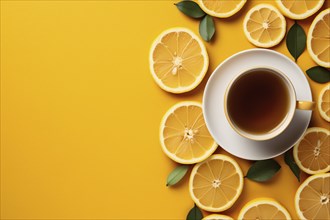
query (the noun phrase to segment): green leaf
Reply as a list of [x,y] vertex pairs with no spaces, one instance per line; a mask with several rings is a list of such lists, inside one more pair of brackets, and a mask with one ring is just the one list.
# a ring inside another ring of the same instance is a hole
[[199,27],[199,32],[202,37],[205,41],[210,41],[212,38],[215,32],[215,28],[213,18],[211,16],[207,15],[201,20]]
[[177,167],[168,175],[167,180],[166,186],[170,186],[174,185],[180,181],[186,174],[189,168],[189,166],[187,165],[181,165]]
[[295,59],[295,62],[303,52],[305,50],[306,44],[306,35],[302,27],[296,22],[295,22],[288,32],[286,39],[286,44],[288,49],[290,53]]
[[196,203],[194,206],[189,212],[186,218],[186,220],[201,220],[203,217],[203,215],[201,211],[196,205]]
[[259,182],[263,182],[268,180],[274,176],[281,167],[276,161],[272,159],[267,159],[269,160],[263,160],[255,162],[249,169],[247,175],[245,176],[249,179]]
[[314,66],[306,71],[307,75],[314,81],[320,83],[326,83],[330,81],[330,71],[327,69],[323,67],[319,66]]
[[286,164],[290,167],[291,170],[297,178],[300,183],[300,168],[299,168],[294,160],[292,153],[292,151],[287,151],[284,155],[284,159]]
[[182,1],[180,2],[175,4],[178,9],[186,15],[191,17],[194,18],[201,18],[201,17],[205,16],[205,12],[201,9],[197,3],[192,1]]

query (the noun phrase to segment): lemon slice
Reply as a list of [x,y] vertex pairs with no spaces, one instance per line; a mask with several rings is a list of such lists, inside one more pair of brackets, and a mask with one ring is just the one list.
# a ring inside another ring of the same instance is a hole
[[269,4],[258,4],[247,12],[243,22],[243,26],[245,35],[250,42],[256,46],[261,47],[267,48],[272,47],[280,43],[283,38],[284,38],[286,30],[286,22],[284,16],[273,6]]
[[202,220],[233,220],[233,219],[232,217],[220,214],[213,214],[209,215],[203,218]]
[[300,186],[297,191],[295,197],[295,208],[298,215],[300,219],[310,219],[325,220],[329,220],[330,218],[330,172],[325,174],[318,174],[311,176],[304,181]]
[[213,155],[207,160],[201,163],[195,165],[191,173],[189,184],[189,188],[190,194],[194,202],[202,209],[213,212],[218,212],[226,210],[230,208],[235,202],[238,198],[242,191],[243,187],[243,175],[241,170],[239,166],[236,161],[229,157],[224,155],[218,154]]
[[151,73],[156,83],[163,89],[168,92],[175,93],[182,93],[190,91],[199,85],[207,71],[209,63],[207,52],[203,43],[193,32],[185,28],[174,28],[165,31],[159,35],[152,45],[150,51],[150,55],[149,60]]
[[203,161],[208,157],[216,150],[218,146],[209,133],[204,120],[202,109],[202,105],[198,102],[187,101],[185,102],[180,102],[169,109],[163,117],[160,127],[160,140],[162,148],[166,155],[176,162],[184,164],[191,164]]
[[318,101],[318,107],[321,117],[325,119],[326,121],[330,122],[330,84],[329,84],[323,88],[320,93],[320,95]]
[[312,23],[308,32],[307,39],[307,49],[310,55],[315,62],[319,65],[325,67],[330,68],[330,12],[330,8],[328,8],[316,16]]
[[305,19],[305,18],[309,17],[318,11],[322,6],[324,2],[324,0],[276,0],[276,2],[279,8],[284,15],[292,19],[297,20]]
[[280,204],[276,201],[272,199],[268,198],[257,198],[247,203],[242,209],[239,214],[239,215],[238,219],[242,220],[247,219],[268,219],[266,220],[280,219],[282,220],[289,219],[291,220],[291,217],[287,210]]
[[309,174],[313,174],[326,172],[330,171],[330,155],[329,157],[330,149],[330,131],[326,129],[317,127],[307,129],[304,135],[300,140],[294,147],[293,152],[294,159],[300,169]]
[[220,18],[226,18],[232,16],[242,8],[246,2],[246,0],[237,0],[233,1],[223,0],[198,0],[198,2],[203,11],[212,16]]

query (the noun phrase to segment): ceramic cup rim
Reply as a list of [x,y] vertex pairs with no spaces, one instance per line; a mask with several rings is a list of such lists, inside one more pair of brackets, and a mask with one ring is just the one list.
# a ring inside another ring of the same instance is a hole
[[[234,77],[228,85],[225,92],[224,99],[224,110],[226,118],[231,127],[241,136],[252,140],[259,141],[263,141],[271,139],[276,137],[282,133],[290,124],[293,118],[296,107],[296,101],[297,99],[295,90],[293,85],[289,78],[281,71],[273,67],[267,66],[254,66],[256,67],[251,67],[241,72]],[[286,116],[282,120],[277,126],[267,133],[257,134],[250,133],[239,128],[232,120],[228,112],[227,106],[228,96],[233,85],[236,82],[243,76],[257,70],[264,70],[272,73],[280,78],[284,83],[288,91],[289,101],[289,105]]]

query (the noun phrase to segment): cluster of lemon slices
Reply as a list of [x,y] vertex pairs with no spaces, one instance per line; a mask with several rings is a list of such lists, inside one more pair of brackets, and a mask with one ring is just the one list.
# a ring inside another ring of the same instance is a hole
[[[218,145],[213,139],[208,130],[205,123],[201,103],[190,101],[184,101],[176,104],[169,109],[165,114],[161,122],[160,129],[160,141],[162,149],[167,156],[178,163],[185,164],[196,164],[191,173],[189,186],[191,197],[200,208],[211,211],[222,211],[231,207],[238,198],[241,193],[243,186],[243,175],[239,166],[234,160],[227,156],[219,154],[212,155],[216,150]],[[149,58],[150,64],[150,70],[155,81],[163,90],[173,93],[182,93],[190,91],[199,85],[207,71],[209,63],[208,56],[203,42],[191,31],[185,28],[174,28],[165,31],[159,35],[152,45]],[[246,0],[238,1],[217,1],[199,0],[198,2],[204,11],[216,17],[228,17],[234,14],[244,6]],[[215,219],[232,220],[232,218],[224,215],[213,214],[203,219]]]
[[[150,64],[150,70],[155,81],[161,88],[168,92],[175,93],[183,93],[191,91],[199,85],[208,71],[209,60],[206,49],[202,41],[191,31],[185,28],[172,28],[161,33],[157,38],[152,45],[149,58]],[[290,0],[275,0],[280,11],[275,7],[269,4],[259,4],[250,9],[245,16],[243,23],[244,34],[251,43],[259,47],[269,48],[278,45],[284,38],[286,31],[286,21],[282,13],[286,16],[293,19],[304,19],[314,14],[322,7],[324,0],[315,0],[311,1],[307,0],[294,1]],[[330,9],[328,8],[320,13],[313,21],[307,35],[307,49],[311,57],[318,65],[329,68],[330,66],[330,43],[329,39],[330,27]],[[223,18],[230,17],[239,11],[245,4],[246,0],[229,1],[221,0],[197,0],[200,7],[208,14],[216,17]]]
[[[180,102],[169,109],[163,117],[160,128],[160,140],[162,148],[166,155],[176,162],[184,164],[195,164],[191,172],[189,182],[189,191],[192,199],[199,208],[210,212],[222,212],[232,207],[239,197],[243,189],[244,181],[243,174],[241,169],[235,160],[225,155],[212,153],[218,148],[216,144],[209,133],[205,124],[201,104],[197,102]],[[250,202],[241,210],[239,219],[290,219],[290,216],[284,207],[274,200],[265,198],[261,198]],[[203,219],[226,220],[233,220],[228,216],[217,214],[212,214]],[[260,212],[257,210],[265,210]]]
[[[181,164],[195,164],[191,172],[189,183],[189,192],[195,204],[204,210],[211,212],[222,212],[232,207],[239,197],[243,189],[244,179],[241,169],[235,160],[222,154],[213,154],[218,146],[210,134],[205,124],[201,102],[186,101],[177,103],[168,110],[161,121],[160,130],[160,141],[162,149],[169,158]],[[209,63],[207,52],[203,42],[191,31],[185,28],[172,28],[161,33],[152,45],[149,58],[151,73],[156,83],[167,92],[176,93],[182,93],[190,91],[198,86],[206,74]],[[302,219],[330,219],[330,188],[330,155],[330,133],[328,129],[314,127],[308,129],[304,135],[294,147],[294,159],[301,170],[312,175],[302,183],[296,193],[295,200],[295,206],[298,216]],[[286,22],[281,12],[286,16],[293,19],[304,19],[319,11],[325,0],[310,1],[306,0],[295,1],[289,0],[275,0],[280,11],[270,4],[258,4],[247,12],[243,22],[244,32],[249,41],[256,46],[268,48],[277,45],[284,37],[286,29]],[[307,45],[308,51],[315,62],[324,67],[330,67],[329,17],[330,9],[326,9],[315,18],[308,32]],[[271,198],[258,198],[247,203],[240,211],[238,219],[291,219],[290,214],[281,204]],[[221,18],[232,16],[244,6],[246,0],[231,1],[219,0],[196,0],[201,8],[210,15]],[[322,117],[330,122],[330,86],[328,85],[321,91],[318,103],[318,108]],[[220,214],[212,214],[202,218],[206,220],[233,220],[232,217]]]
[[239,166],[236,161],[229,157],[221,154],[216,154],[212,155],[218,146],[209,133],[205,123],[201,104],[197,102],[187,101],[180,102],[169,109],[163,117],[160,127],[160,138],[161,146],[164,152],[168,157],[177,162],[183,164],[193,164],[198,163],[194,167],[191,173],[189,185],[190,194],[195,203],[201,208],[208,211],[216,212],[223,211],[231,207],[238,198],[242,191],[243,187],[243,175]]
[[[151,47],[149,59],[150,70],[155,81],[159,87],[168,92],[175,93],[183,93],[191,91],[199,85],[203,79],[208,69],[209,59],[204,44],[193,32],[188,29],[179,27],[166,30],[157,37]],[[198,3],[205,12],[215,17],[224,18],[232,16],[243,7],[247,0],[227,1],[229,0],[198,0]]]
[[329,129],[316,127],[308,128],[308,129],[298,143],[294,147],[293,154],[296,163],[302,171],[312,175],[303,182],[298,189],[295,196],[295,209],[300,219],[330,219],[330,174],[326,172],[330,172],[330,133]]
[[[244,34],[251,43],[259,47],[269,48],[278,45],[284,38],[286,30],[286,21],[282,13],[288,17],[295,20],[304,19],[313,15],[322,7],[324,0],[301,0],[297,1],[287,0],[276,0],[277,5],[280,10],[269,4],[259,4],[248,11],[244,19],[243,24]],[[307,50],[313,60],[319,65],[328,68],[330,67],[330,39],[329,41],[330,33],[330,7],[321,12],[316,16],[309,29],[307,36]]]

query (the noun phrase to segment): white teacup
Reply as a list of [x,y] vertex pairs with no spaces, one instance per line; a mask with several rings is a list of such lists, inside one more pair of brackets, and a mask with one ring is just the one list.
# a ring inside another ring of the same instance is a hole
[[[233,129],[239,134],[244,137],[252,140],[261,141],[268,140],[274,138],[283,132],[288,126],[292,120],[296,109],[305,110],[311,110],[315,107],[315,102],[305,101],[297,101],[295,90],[292,83],[286,75],[280,71],[272,67],[263,66],[248,69],[237,75],[229,84],[225,92],[224,105],[226,118]],[[283,113],[276,124],[274,121],[274,126],[261,132],[260,131],[256,132],[245,127],[249,126],[254,127],[258,122],[258,126],[262,128],[263,123],[266,124],[273,119],[271,115],[267,116],[267,110],[274,115],[277,114],[276,110]],[[255,112],[263,109],[258,109],[259,105],[265,107],[264,103],[270,103],[273,107],[266,105],[267,109],[262,113],[269,118],[266,120],[258,119],[254,121],[253,117],[257,118]],[[275,82],[276,81],[280,88],[278,90],[279,94],[285,92],[285,97],[278,97],[276,88],[272,89]],[[280,100],[285,98],[285,102],[283,106],[276,105],[276,100]],[[264,86],[260,77],[267,77],[267,82],[270,86],[267,87],[266,80]],[[236,99],[242,101],[237,104],[232,104]],[[273,100],[268,97],[263,97],[270,93]],[[269,82],[273,80],[273,84]],[[242,111],[242,117],[240,115]],[[258,80],[260,81],[258,85]],[[255,94],[255,96],[250,95]]]

